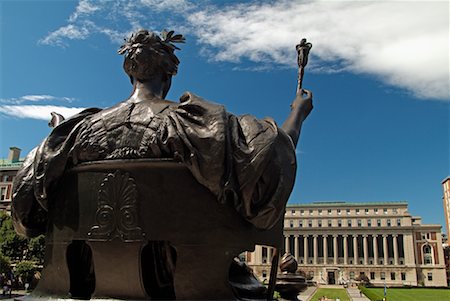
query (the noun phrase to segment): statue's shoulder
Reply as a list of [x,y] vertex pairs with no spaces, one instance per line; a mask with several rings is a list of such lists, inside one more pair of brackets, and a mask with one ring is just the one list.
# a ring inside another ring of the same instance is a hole
[[190,107],[203,108],[204,110],[211,111],[225,111],[225,109],[224,105],[213,102],[214,101],[207,100],[191,92],[185,92],[180,98],[180,103],[179,107],[182,108],[192,108]]

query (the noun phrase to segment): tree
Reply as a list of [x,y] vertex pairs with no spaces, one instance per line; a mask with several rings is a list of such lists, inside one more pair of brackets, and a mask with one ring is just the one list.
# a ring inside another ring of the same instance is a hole
[[22,260],[26,251],[28,247],[28,240],[25,238],[18,235],[15,231],[12,224],[12,218],[5,214],[2,214],[0,217],[1,224],[0,229],[0,252],[11,260],[14,261],[18,260]]
[[15,276],[20,278],[23,284],[27,283],[31,283],[35,274],[37,270],[37,269],[34,263],[30,261],[21,261],[15,266],[14,271]]
[[28,251],[26,257],[27,260],[31,260],[36,262],[38,264],[43,264],[44,259],[45,247],[45,238],[44,234],[34,238],[29,239],[28,246]]
[[11,270],[10,263],[9,259],[0,253],[0,274],[8,274],[10,271]]
[[370,287],[371,285],[370,279],[364,274],[362,274],[358,276],[355,279],[355,280],[360,282],[360,286],[361,285],[365,287]]

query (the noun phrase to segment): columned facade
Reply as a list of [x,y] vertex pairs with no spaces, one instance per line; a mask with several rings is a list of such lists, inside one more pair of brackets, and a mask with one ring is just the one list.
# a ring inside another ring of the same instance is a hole
[[[407,203],[402,202],[392,203],[328,203],[328,202],[287,206],[285,217],[285,249],[281,253],[288,252],[294,255],[299,264],[299,268],[319,283],[338,284],[356,281],[363,273],[375,285],[404,286],[446,286],[446,279],[442,248],[437,247],[441,242],[440,225],[421,225],[419,217],[412,217],[407,210]],[[261,277],[260,269],[249,263],[254,269],[257,276]],[[268,275],[270,267],[267,263],[264,275]],[[254,258],[263,258],[258,255]],[[259,251],[258,246],[255,253]]]

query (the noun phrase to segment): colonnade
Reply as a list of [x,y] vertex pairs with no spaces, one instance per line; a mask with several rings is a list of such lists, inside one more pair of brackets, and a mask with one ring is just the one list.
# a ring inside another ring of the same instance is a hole
[[300,265],[316,264],[375,265],[400,265],[404,264],[404,235],[392,234],[304,234],[285,236],[285,250],[293,255]]

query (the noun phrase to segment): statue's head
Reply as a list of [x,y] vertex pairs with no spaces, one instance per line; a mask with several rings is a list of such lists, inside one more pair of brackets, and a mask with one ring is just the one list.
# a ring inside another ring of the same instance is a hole
[[175,49],[180,49],[172,43],[184,43],[185,39],[181,34],[174,35],[174,31],[163,31],[160,36],[150,31],[141,29],[131,34],[129,38],[125,40],[125,44],[121,46],[117,53],[121,54],[125,54],[125,58],[123,66],[126,73],[129,75],[132,82],[137,81],[144,82],[159,77],[165,82],[170,82],[172,76],[176,74],[178,69],[179,61],[174,53]]

